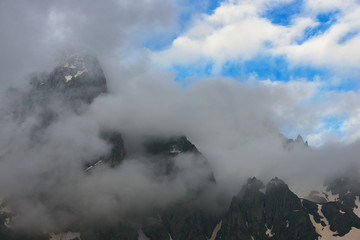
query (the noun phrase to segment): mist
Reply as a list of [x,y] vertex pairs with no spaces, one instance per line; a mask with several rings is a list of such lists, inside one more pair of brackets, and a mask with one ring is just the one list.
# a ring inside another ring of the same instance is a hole
[[[18,214],[13,224],[29,229],[37,228],[48,231],[60,230],[79,220],[92,224],[98,220],[110,222],[168,206],[187,198],[189,193],[206,185],[203,178],[207,173],[191,154],[176,156],[175,163],[181,172],[171,177],[159,177],[154,170],[155,166],[143,155],[132,155],[117,168],[111,169],[104,166],[94,170],[91,174],[85,174],[83,166],[86,161],[97,159],[109,152],[110,147],[100,136],[101,131],[116,131],[122,134],[127,149],[139,149],[147,137],[161,137],[186,136],[206,158],[217,181],[206,194],[209,204],[215,202],[220,194],[228,201],[239,191],[247,178],[254,176],[265,182],[276,176],[285,180],[293,191],[304,197],[312,190],[322,186],[325,179],[340,171],[358,167],[359,141],[347,144],[339,143],[329,143],[319,147],[294,146],[290,149],[285,147],[281,130],[299,116],[316,114],[316,107],[305,109],[298,107],[299,97],[312,90],[314,84],[301,81],[282,84],[269,84],[265,81],[254,82],[250,79],[243,80],[223,77],[202,78],[185,87],[174,81],[174,73],[162,69],[150,61],[150,52],[142,47],[142,42],[149,33],[169,36],[177,31],[176,20],[178,16],[175,3],[165,0],[139,1],[60,1],[1,1],[0,6],[0,27],[3,38],[0,47],[1,96],[0,145],[0,194]],[[64,50],[85,49],[98,57],[106,75],[109,93],[98,97],[79,113],[67,108],[56,97],[49,105],[59,117],[39,134],[35,141],[32,133],[40,123],[41,105],[20,122],[13,119],[13,112],[29,88],[30,74],[34,72],[52,72]]]

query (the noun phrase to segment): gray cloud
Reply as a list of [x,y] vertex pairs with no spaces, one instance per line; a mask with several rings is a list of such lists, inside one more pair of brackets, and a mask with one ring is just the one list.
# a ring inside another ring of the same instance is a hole
[[112,0],[105,3],[97,1],[40,1],[11,1],[5,0],[0,3],[0,27],[2,37],[0,63],[0,70],[2,74],[2,86],[24,86],[26,74],[37,71],[51,68],[56,60],[59,51],[70,47],[91,49],[105,62],[105,57],[113,56],[128,57],[132,52],[125,50],[140,45],[146,35],[167,32],[174,23],[176,14],[173,4],[169,1],[165,0],[144,1]]
[[296,146],[291,150],[284,149],[283,139],[278,128],[280,123],[287,124],[277,113],[279,108],[290,108],[297,105],[292,92],[287,88],[257,84],[250,86],[246,83],[240,83],[233,79],[217,78],[205,79],[186,88],[182,89],[165,76],[145,71],[140,71],[147,76],[141,77],[137,73],[127,78],[131,83],[127,91],[123,89],[120,93],[98,98],[91,107],[89,113],[91,117],[96,119],[102,127],[121,130],[125,136],[138,134],[140,139],[148,135],[175,135],[181,133],[187,135],[207,157],[214,171],[219,184],[223,188],[229,188],[230,195],[234,193],[245,179],[252,176],[261,177],[266,180],[276,176],[284,179],[293,186],[293,190],[305,197],[312,187],[320,187],[327,176],[356,162],[356,158],[358,142],[348,145],[337,143],[329,144],[319,148],[306,148]]

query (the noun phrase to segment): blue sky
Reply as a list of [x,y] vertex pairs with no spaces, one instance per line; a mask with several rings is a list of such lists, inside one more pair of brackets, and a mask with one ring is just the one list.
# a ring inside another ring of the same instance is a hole
[[[154,61],[175,74],[174,80],[185,87],[190,85],[201,79],[208,77],[229,77],[246,84],[250,78],[259,82],[268,81],[275,83],[281,83],[285,86],[291,86],[293,82],[316,83],[317,88],[314,95],[298,99],[299,103],[304,102],[314,105],[329,104],[345,94],[358,96],[359,86],[358,82],[360,74],[359,68],[360,42],[360,19],[357,15],[360,11],[360,4],[355,0],[340,1],[310,0],[289,0],[271,1],[257,0],[205,1],[186,1],[179,10],[178,24],[180,28],[164,41],[153,39],[144,42],[143,46],[153,52]],[[323,113],[312,127],[294,123],[289,134],[301,133],[315,145],[321,145],[330,135],[340,141],[345,141],[348,133],[350,120],[357,122],[354,113],[358,110],[352,109],[344,110],[340,105],[337,110],[329,109]],[[282,130],[288,132],[288,126]]]

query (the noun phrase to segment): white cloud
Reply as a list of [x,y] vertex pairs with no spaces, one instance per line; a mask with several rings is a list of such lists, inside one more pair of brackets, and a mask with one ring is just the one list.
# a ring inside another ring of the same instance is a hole
[[[194,21],[187,31],[177,37],[168,49],[153,53],[155,61],[166,65],[179,64],[193,64],[200,60],[213,62],[217,68],[227,61],[242,61],[264,54],[276,56],[285,56],[294,64],[310,64],[340,69],[358,67],[360,63],[360,33],[360,17],[360,5],[353,0],[341,1],[306,1],[301,12],[292,18],[289,26],[282,26],[274,23],[261,15],[267,10],[284,1],[262,1],[229,1],[224,3],[215,10],[213,14],[208,15],[204,14],[201,18]],[[315,28],[321,24],[316,17],[318,13],[324,13],[337,10],[336,21],[328,30],[309,38],[304,34],[308,28]],[[350,33],[355,34],[352,38],[342,43],[340,41]]]
[[331,11],[335,9],[348,9],[352,7],[353,7],[356,2],[352,0],[306,0],[305,2],[304,0],[305,9],[312,12],[324,12]]
[[319,80],[310,82],[305,79],[286,82],[265,80],[266,81],[260,81],[259,86],[265,87],[267,94],[271,93],[273,100],[277,98],[279,93],[285,94],[281,101],[272,101],[271,110],[269,113],[276,125],[281,130],[286,130],[285,135],[289,137],[295,137],[300,133],[308,141],[311,146],[321,146],[328,143],[337,142],[341,142],[347,144],[352,143],[360,139],[360,97],[359,92],[350,91],[344,92],[330,91],[326,89],[326,82]]
[[262,49],[265,42],[275,42],[283,33],[285,29],[283,27],[274,25],[267,19],[259,17],[259,9],[263,7],[263,1],[257,1],[253,2],[245,1],[243,2],[237,2],[225,3],[218,7],[212,15],[203,15],[201,19],[195,21],[188,31],[175,39],[169,49],[159,53],[154,53],[156,60],[166,64],[179,63],[184,64],[194,62],[200,59],[206,59],[214,62],[220,64],[227,60],[248,59],[254,56]]
[[359,108],[355,110],[354,110],[351,117],[350,117],[345,121],[344,122],[341,127],[341,131],[347,132],[348,133],[347,135],[346,142],[353,142],[358,139],[360,138],[360,127],[359,129],[360,123],[360,108]]
[[[338,68],[358,67],[360,63],[360,48],[358,47],[360,44],[360,21],[360,5],[357,5],[350,9],[346,9],[343,16],[337,18],[337,22],[332,25],[328,30],[321,34],[307,40],[300,44],[289,42],[289,44],[285,44],[273,49],[273,54],[286,55],[290,61],[303,64],[312,64],[318,66],[326,66]],[[354,37],[343,43],[340,41],[350,33],[356,34]]]

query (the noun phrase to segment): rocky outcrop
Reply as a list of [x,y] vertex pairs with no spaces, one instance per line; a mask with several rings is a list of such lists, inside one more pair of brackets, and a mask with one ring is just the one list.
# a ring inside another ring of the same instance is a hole
[[227,216],[222,223],[224,223],[216,239],[230,240],[237,239],[316,239],[317,234],[309,218],[307,209],[301,205],[301,201],[295,194],[291,192],[286,184],[282,180],[275,178],[268,183],[265,191],[263,183],[252,177],[237,196],[233,198]]
[[304,140],[300,134],[294,139],[284,137],[286,136],[281,135],[283,140],[283,144],[284,148],[289,150],[293,148],[294,146],[305,147],[309,147],[308,142]]
[[358,180],[357,174],[352,171],[345,174],[340,174],[339,176],[333,177],[325,181],[325,189],[312,192],[309,197],[313,202],[305,200],[304,201],[311,215],[313,216],[315,224],[321,224],[321,232],[325,229],[334,236],[345,236],[355,229],[360,229],[360,213],[359,209],[360,201],[359,202],[360,186]]

